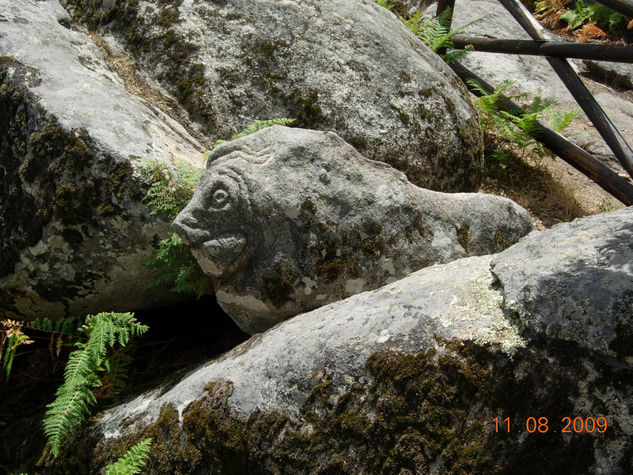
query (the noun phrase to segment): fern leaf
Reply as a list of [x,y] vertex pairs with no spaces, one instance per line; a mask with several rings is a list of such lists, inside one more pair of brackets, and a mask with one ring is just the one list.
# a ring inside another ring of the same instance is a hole
[[552,128],[558,132],[562,132],[571,122],[575,118],[582,114],[582,110],[579,107],[570,111],[553,110],[550,118],[549,123]]
[[86,316],[84,332],[88,337],[88,342],[76,342],[75,349],[70,355],[64,373],[64,382],[56,392],[56,399],[48,405],[43,423],[44,427],[44,432],[49,441],[52,452],[54,456],[58,455],[63,442],[70,432],[80,425],[85,418],[90,412],[90,406],[96,404],[96,398],[92,390],[102,384],[96,372],[104,363],[108,349],[114,346],[117,341],[124,347],[131,335],[139,335],[147,331],[148,327],[139,323],[131,313],[116,313],[112,312]]
[[152,442],[152,438],[147,438],[132,447],[120,458],[113,464],[106,466],[106,475],[130,475],[140,473],[143,468],[146,464]]
[[94,372],[95,367],[88,349],[85,345],[71,354],[65,373],[65,381],[57,391],[55,401],[48,405],[43,423],[44,427],[44,432],[50,444],[53,455],[58,456],[63,441],[70,432],[79,426],[89,412],[89,406],[96,402],[91,389],[100,385],[100,381]]
[[290,125],[294,123],[296,119],[288,118],[274,118],[276,119],[264,120],[257,120],[247,125],[244,131],[233,136],[230,140],[234,140],[254,133],[264,128],[269,127],[275,125]]

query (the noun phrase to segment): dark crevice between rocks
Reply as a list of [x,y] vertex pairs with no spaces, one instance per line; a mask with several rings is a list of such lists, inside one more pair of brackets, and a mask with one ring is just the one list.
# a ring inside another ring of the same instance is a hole
[[[237,346],[248,338],[219,306],[212,295],[199,300],[161,308],[135,312],[136,317],[151,328],[145,335],[134,340],[129,347],[128,385],[121,395],[114,398],[100,399],[94,413],[151,388],[169,384],[199,365]],[[50,346],[50,334],[24,330],[35,339],[35,343],[21,348],[16,355],[12,372],[8,383],[3,373],[0,377],[0,473],[41,473],[35,465],[45,445],[41,424],[46,404],[53,401],[55,392],[63,380],[63,369],[71,348],[64,348],[59,357],[55,357]]]

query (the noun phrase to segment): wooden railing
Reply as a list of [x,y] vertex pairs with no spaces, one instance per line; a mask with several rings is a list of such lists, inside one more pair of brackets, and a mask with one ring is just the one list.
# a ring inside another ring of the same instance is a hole
[[[452,36],[455,49],[463,49],[470,45],[476,51],[511,54],[525,54],[545,56],[550,64],[616,157],[626,172],[633,178],[633,151],[613,124],[569,63],[567,57],[633,63],[633,46],[580,44],[549,41],[546,31],[523,5],[517,0],[499,0],[533,40],[499,39],[490,39],[461,34]],[[535,138],[557,155],[591,179],[626,205],[633,205],[633,185],[594,157],[542,123],[541,122]],[[601,3],[616,11],[629,16],[633,16],[633,0],[600,0]],[[492,92],[493,88],[474,73],[457,63],[452,69],[463,79],[476,79],[483,88]],[[439,0],[437,8],[437,16],[443,14],[448,7],[452,16],[455,0]],[[522,113],[521,107],[511,101],[507,100],[504,107],[507,112],[518,115]]]

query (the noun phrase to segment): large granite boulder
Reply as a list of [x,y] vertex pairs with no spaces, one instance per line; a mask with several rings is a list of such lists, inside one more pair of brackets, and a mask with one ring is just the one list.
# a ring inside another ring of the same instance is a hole
[[100,32],[114,45],[119,44],[135,56],[139,68],[170,90],[202,126],[201,131],[213,140],[229,138],[255,119],[279,117],[295,118],[300,127],[334,131],[367,157],[386,162],[405,172],[414,184],[441,191],[474,191],[479,183],[483,147],[480,127],[464,86],[448,67],[402,24],[395,15],[371,0],[306,0],[301,2],[272,0],[182,1],[109,2],[97,0],[62,0],[75,19]]
[[420,270],[401,280],[371,292],[363,293],[288,320],[183,377],[179,382],[160,387],[102,413],[69,441],[54,468],[60,472],[86,473],[98,470],[143,437],[153,437],[147,473],[403,473],[545,473],[596,473],[627,474],[633,466],[633,427],[630,416],[633,406],[633,371],[629,354],[633,282],[633,208],[537,232],[497,256],[472,257]]
[[250,333],[262,331],[286,318],[399,279],[420,268],[468,256],[487,254],[501,250],[514,243],[531,230],[531,219],[525,210],[508,199],[485,194],[449,194],[425,190],[410,183],[402,173],[385,164],[367,159],[334,133],[274,126],[216,148],[209,158],[206,170],[191,201],[174,222],[175,230],[190,246],[203,271],[214,278],[217,301],[243,330]]
[[102,53],[90,37],[66,27],[71,19],[57,1],[39,2],[16,0],[0,3],[0,314],[19,319],[50,318],[109,310],[131,310],[168,302],[174,297],[167,292],[146,289],[154,274],[141,265],[151,254],[153,238],[169,231],[169,224],[152,216],[141,202],[144,192],[138,166],[140,157],[151,157],[166,166],[174,155],[202,164],[202,146],[176,121],[127,91],[120,76],[110,70]]

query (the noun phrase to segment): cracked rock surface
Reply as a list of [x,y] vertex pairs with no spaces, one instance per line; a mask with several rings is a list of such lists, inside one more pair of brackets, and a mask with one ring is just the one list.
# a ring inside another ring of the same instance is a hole
[[[106,411],[72,440],[54,467],[75,471],[102,465],[125,451],[134,441],[155,436],[147,470],[151,473],[182,470],[188,473],[239,470],[295,471],[342,470],[353,473],[418,469],[421,473],[462,469],[472,473],[510,473],[518,466],[537,472],[544,460],[559,473],[595,472],[624,474],[630,472],[632,443],[633,375],[629,354],[632,270],[630,263],[633,211],[629,209],[586,218],[545,231],[537,231],[499,255],[472,257],[426,268],[374,291],[362,293],[290,319],[173,382]],[[608,429],[564,433],[565,418],[605,418]],[[547,418],[547,426],[537,436],[526,431],[528,417]],[[495,432],[494,417],[511,418],[511,431]]]

